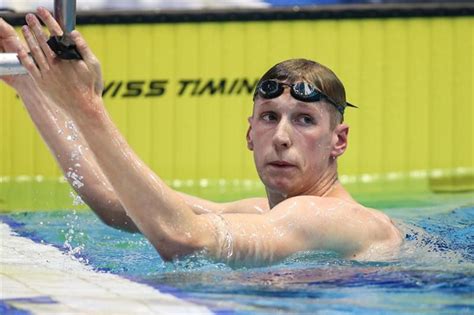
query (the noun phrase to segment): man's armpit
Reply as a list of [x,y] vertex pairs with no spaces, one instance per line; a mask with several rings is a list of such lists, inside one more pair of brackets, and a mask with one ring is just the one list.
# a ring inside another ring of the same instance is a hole
[[244,214],[263,214],[269,211],[268,201],[264,198],[249,198],[251,199],[246,199],[233,202],[228,202],[230,203],[223,204],[223,208],[221,212],[223,214],[239,213]]

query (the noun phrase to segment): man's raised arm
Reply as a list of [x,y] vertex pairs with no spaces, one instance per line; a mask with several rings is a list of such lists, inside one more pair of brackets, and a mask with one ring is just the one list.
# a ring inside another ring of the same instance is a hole
[[[33,57],[33,60],[23,48],[18,52],[19,58],[41,91],[64,111],[68,117],[72,117],[75,125],[83,136],[99,167],[126,211],[136,225],[159,251],[165,259],[177,255],[190,253],[200,249],[212,250],[214,239],[213,226],[202,216],[195,214],[183,197],[165,185],[163,181],[144,165],[128,145],[123,137],[110,119],[102,103],[102,81],[99,63],[77,31],[72,36],[84,60],[78,61],[59,61],[47,44],[46,35],[42,32],[38,19],[29,13],[26,19],[29,26],[23,26],[23,32]],[[39,9],[38,13],[47,26],[55,19],[44,9]],[[58,29],[49,27],[51,33],[57,36]]]
[[[22,100],[34,124],[56,159],[69,183],[86,204],[108,225],[129,231],[138,231],[132,220],[127,216],[115,194],[112,188],[98,166],[92,153],[88,150],[88,146],[80,133],[75,127],[71,118],[59,107],[52,101],[45,96],[29,75],[2,77],[3,81],[15,89]],[[14,29],[2,19],[0,19],[0,52],[16,52],[23,47]]]

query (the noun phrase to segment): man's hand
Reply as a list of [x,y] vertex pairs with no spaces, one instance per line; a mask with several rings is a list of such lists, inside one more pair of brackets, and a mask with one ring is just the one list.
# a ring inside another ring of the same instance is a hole
[[[26,46],[21,42],[14,28],[1,18],[0,19],[0,53],[16,53],[21,50],[27,50]],[[12,87],[18,92],[20,93],[24,90],[31,88],[34,83],[29,75],[13,75],[11,76],[4,76],[0,78],[2,80]]]
[[[43,31],[39,21],[33,14],[29,14],[25,17],[28,25],[23,26],[22,30],[31,53],[31,58],[23,48],[18,52],[20,60],[42,91],[57,104],[69,112],[75,112],[78,110],[83,112],[92,111],[94,112],[104,110],[101,108],[94,108],[91,104],[98,104],[94,100],[101,97],[103,86],[100,65],[96,57],[89,48],[86,42],[78,32],[74,31],[70,34],[84,60],[67,61],[59,59],[47,44],[48,37]],[[51,35],[61,36],[63,32],[57,22],[47,10],[43,8],[39,8],[37,12],[40,18],[48,28]]]

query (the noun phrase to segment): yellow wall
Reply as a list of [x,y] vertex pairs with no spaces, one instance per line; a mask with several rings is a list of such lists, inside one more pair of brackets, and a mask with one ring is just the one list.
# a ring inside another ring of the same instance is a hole
[[[177,96],[181,80],[226,81],[247,79],[252,83],[272,65],[287,58],[302,57],[316,60],[332,68],[345,84],[349,100],[361,108],[347,110],[346,120],[350,125],[350,148],[340,163],[341,180],[357,191],[369,186],[376,190],[387,188],[379,183],[397,182],[398,187],[410,188],[411,182],[433,190],[465,190],[474,188],[474,134],[473,130],[474,114],[474,17],[456,18],[427,18],[299,21],[110,25],[78,26],[102,62],[106,84],[111,86],[105,97],[106,104],[114,119],[138,154],[155,170],[177,188],[192,187],[198,194],[207,183],[198,180],[206,178],[212,185],[234,187],[236,191],[255,189],[256,176],[251,155],[245,147],[246,118],[250,115],[252,106],[251,94],[246,93],[210,94]],[[14,93],[3,84],[0,88],[0,209],[64,207],[70,204],[63,184],[56,183],[61,174]],[[146,88],[154,80],[167,80],[166,91],[162,96],[145,96],[147,89],[138,97],[123,97],[125,88],[112,95],[118,81],[145,81]],[[43,182],[51,182],[47,192],[37,193],[38,175],[44,176]]]

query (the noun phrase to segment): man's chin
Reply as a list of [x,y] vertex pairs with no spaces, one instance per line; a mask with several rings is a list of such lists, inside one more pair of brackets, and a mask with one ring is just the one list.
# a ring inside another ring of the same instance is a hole
[[265,182],[264,183],[268,191],[271,191],[272,193],[276,193],[280,194],[285,197],[290,195],[294,192],[295,184],[294,182],[287,178],[283,178],[285,179],[280,179],[278,180],[272,179]]

